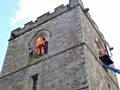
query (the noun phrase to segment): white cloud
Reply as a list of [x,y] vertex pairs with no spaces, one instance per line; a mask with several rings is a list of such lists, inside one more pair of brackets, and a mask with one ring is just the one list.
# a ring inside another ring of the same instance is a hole
[[36,18],[36,17],[40,16],[40,15],[45,13],[49,11],[53,11],[55,7],[56,7],[64,3],[64,4],[68,3],[68,0],[63,1],[65,0],[20,0],[19,3],[19,8],[16,12],[16,13],[11,19],[11,25],[13,25],[13,26],[20,22],[28,20],[35,20]]

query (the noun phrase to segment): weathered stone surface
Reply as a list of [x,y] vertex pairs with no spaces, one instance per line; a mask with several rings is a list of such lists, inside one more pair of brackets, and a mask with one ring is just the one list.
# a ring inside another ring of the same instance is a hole
[[63,14],[44,24],[18,37],[17,38],[10,41],[9,44],[7,52],[8,52],[5,58],[5,62],[3,66],[3,74],[6,73],[8,73],[18,69],[21,67],[26,66],[28,63],[28,45],[34,35],[37,32],[44,29],[49,31],[51,35],[51,37],[49,41],[49,49],[48,56],[50,56],[63,50],[69,48],[78,44],[82,41],[81,34],[82,34],[80,30],[81,28],[81,26],[79,22],[80,21],[79,18],[80,16],[77,15],[78,11],[77,9],[73,9],[71,12],[67,12]]
[[[13,31],[12,33],[13,33],[18,37],[11,36],[8,47],[5,59],[3,66],[2,72],[0,76],[0,90],[32,90],[32,86],[33,82],[31,77],[37,74],[38,74],[37,89],[38,90],[119,90],[118,84],[117,82],[116,75],[108,70],[108,73],[102,68],[100,63],[98,61],[98,49],[95,44],[95,43],[96,38],[99,38],[103,46],[106,44],[103,36],[98,29],[97,25],[95,23],[91,18],[89,14],[90,13],[84,13],[84,8],[82,3],[81,0],[70,0],[70,3],[66,6],[62,5],[56,8],[54,12],[50,14],[51,13],[47,13],[37,18],[38,19],[34,22],[29,22],[25,24],[23,28],[19,28]],[[30,62],[31,58],[29,57],[28,46],[33,39],[32,43],[34,43],[35,34],[43,30],[47,30],[50,34],[48,54],[45,57],[36,59],[32,58],[32,60],[36,60],[31,63]],[[113,77],[115,78],[110,78]]]

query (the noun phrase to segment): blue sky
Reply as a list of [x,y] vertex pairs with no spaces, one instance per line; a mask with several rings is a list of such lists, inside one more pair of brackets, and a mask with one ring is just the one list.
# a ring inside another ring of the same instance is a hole
[[[69,0],[0,0],[0,38],[0,71],[4,60],[4,57],[6,52],[9,36],[10,38],[10,32],[16,28],[19,27],[23,27],[24,24],[29,21],[32,20],[34,21],[37,17],[49,11],[53,12],[54,8],[62,4],[67,4]],[[82,0],[84,4],[84,6],[90,8],[90,12],[91,16],[93,19],[97,24],[100,30],[103,34],[110,45],[114,47],[113,54],[113,60],[115,64],[115,67],[120,69],[120,31],[120,9],[120,0]],[[120,77],[118,74],[118,78],[120,81]]]
[[[2,65],[5,55],[7,47],[8,41],[8,40],[12,27],[10,24],[10,18],[15,14],[18,7],[18,0],[0,0],[0,35],[1,33],[0,38],[0,58],[1,56],[0,61],[0,68],[1,70]],[[6,3],[7,2],[9,3]]]

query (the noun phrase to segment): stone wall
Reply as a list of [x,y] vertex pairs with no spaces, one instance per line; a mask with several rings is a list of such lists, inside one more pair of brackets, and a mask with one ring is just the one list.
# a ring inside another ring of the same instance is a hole
[[[85,43],[86,47],[84,53],[85,51],[86,63],[86,67],[87,67],[86,71],[88,74],[88,78],[90,86],[91,89],[89,90],[93,90],[98,88],[98,90],[113,90],[114,87],[114,90],[118,90],[119,89],[118,84],[117,77],[115,73],[109,70],[106,71],[106,69],[102,68],[101,63],[99,59],[99,55],[98,54],[99,48],[97,47],[95,42],[96,38],[100,40],[102,47],[100,48],[104,48],[106,49],[105,45],[107,45],[108,44],[105,39],[101,32],[99,30],[96,24],[91,18],[89,14],[90,13],[84,13],[82,9],[81,14],[81,19],[82,29],[84,40],[83,40]],[[93,52],[90,52],[91,51]]]
[[[38,74],[38,83],[37,90],[75,90],[79,89],[81,90],[86,88],[86,90],[87,90],[88,86],[87,79],[86,81],[85,64],[85,58],[83,52],[83,44],[76,46],[65,51],[64,52],[53,57],[48,58],[47,60],[43,61],[42,62],[31,66],[23,69],[22,70],[11,75],[9,75],[1,79],[0,80],[0,86],[1,90],[31,90],[31,85],[30,80],[32,75]],[[7,85],[8,87],[5,86]]]
[[[68,5],[64,7],[68,10],[68,11],[61,14],[60,15],[61,11],[60,9],[61,7],[63,11],[64,10],[63,6],[60,6],[60,7],[55,9],[55,14],[59,9],[59,13],[56,14],[52,20],[43,21],[46,19],[43,19],[41,22],[41,18],[47,18],[46,16],[47,14],[37,18],[37,21],[35,22],[34,23],[36,27],[32,28],[32,22],[27,23],[23,29],[18,28],[12,32],[11,37],[9,41],[9,45],[8,48],[3,67],[2,72],[2,76],[0,79],[0,87],[4,90],[8,90],[9,88],[12,90],[30,90],[31,86],[30,80],[31,76],[36,74],[36,72],[39,76],[38,81],[38,89],[45,90],[51,89],[52,90],[58,90],[56,89],[63,90],[72,90],[88,88],[87,80],[85,79],[84,60],[84,56],[82,53],[82,35],[80,21],[79,11],[80,7],[78,7],[77,3],[70,3],[71,7],[75,7],[71,9]],[[49,48],[47,58],[48,56],[48,60],[44,61],[44,60],[40,63],[33,65],[29,65],[28,60],[29,62],[28,45],[29,43],[33,37],[36,33],[37,32],[43,30],[43,29],[48,30],[48,31],[51,35],[51,37],[49,41]],[[19,80],[13,79],[17,77],[17,73],[18,74],[22,76],[18,77]],[[6,85],[10,85],[7,88]],[[15,36],[15,38],[13,34],[17,35]],[[25,72],[24,76],[22,73],[24,73]],[[75,1],[70,1],[73,2]],[[10,79],[13,78],[12,80]]]
[[40,63],[39,65],[33,66],[27,69],[27,78],[29,83],[30,76],[34,75],[35,74],[39,74],[39,75],[38,79],[39,77],[38,83],[39,83],[37,88],[39,89],[37,90],[75,90],[80,89],[82,90],[84,88],[88,88],[84,66],[85,65],[84,62],[83,51],[82,53],[83,49],[83,45],[79,46],[73,48],[66,51],[61,54],[55,55],[57,56],[52,57],[47,60]]
[[98,61],[97,57],[93,56],[96,55],[92,52],[91,51],[87,45],[85,45],[84,49],[86,53],[85,54],[85,60],[86,66],[85,66],[86,68],[85,69],[87,74],[86,74],[89,85],[89,90],[119,90],[118,81],[117,83],[116,76],[113,76],[107,72],[105,70]]
[[[4,63],[3,67],[2,74],[9,73],[27,65],[28,63],[29,56],[28,53],[28,45],[33,36],[39,31],[44,29],[49,31],[51,35],[51,37],[49,41],[49,49],[48,56],[50,56],[61,51],[62,50],[66,49],[75,45],[81,42],[82,38],[81,34],[82,34],[80,30],[81,28],[80,21],[80,17],[78,13],[79,13],[79,8],[76,7],[76,8],[71,9],[71,11],[69,11],[58,16],[59,17],[54,18],[51,20],[45,23],[34,28],[28,32],[25,33],[21,35],[17,35],[19,36],[15,38],[10,40],[7,52]],[[23,30],[19,30],[17,33],[17,30],[16,30],[12,32],[16,32],[16,34],[21,33],[21,31],[24,31],[24,28]]]
[[[96,25],[92,25],[90,20],[88,20],[92,18],[87,18],[85,14],[89,15],[87,14],[89,13],[84,12],[84,8],[82,3],[81,0],[70,0],[69,4],[65,6],[61,5],[55,9],[55,12],[51,13],[47,13],[37,18],[38,19],[34,22],[31,21],[25,24],[26,25],[22,28],[18,28],[11,32],[11,35],[3,67],[2,72],[2,74],[0,78],[0,89],[3,90],[32,90],[32,86],[31,77],[34,75],[38,74],[38,79],[37,90],[118,90],[117,85],[114,85],[117,83],[116,76],[115,74],[108,74],[101,66],[101,65],[97,60],[98,58],[97,49],[95,46],[94,40],[97,36],[101,41],[104,47],[104,38],[100,32],[99,31]],[[49,40],[49,46],[48,53],[45,58],[41,59],[38,58],[38,62],[29,63],[30,58],[29,56],[28,49],[28,45],[38,31],[42,31],[43,30],[47,30],[50,34],[51,36]],[[116,78],[109,78],[113,76]]]

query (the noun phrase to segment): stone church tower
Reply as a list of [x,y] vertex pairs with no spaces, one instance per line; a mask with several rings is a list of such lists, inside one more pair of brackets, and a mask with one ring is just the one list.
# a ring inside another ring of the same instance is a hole
[[[85,8],[80,0],[70,0],[67,6],[62,5],[56,8],[54,12],[50,13],[49,12],[37,18],[37,20],[33,22],[31,21],[25,24],[23,28],[18,28],[12,31],[8,47],[1,74],[0,79],[0,90],[119,90],[117,79],[115,73],[112,72],[103,68],[98,57],[98,50],[101,48],[105,48],[109,53],[109,45],[106,41],[95,23],[91,18],[88,12],[89,9]],[[41,49],[37,47],[38,39],[43,41],[44,44],[40,44]]]

